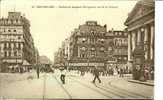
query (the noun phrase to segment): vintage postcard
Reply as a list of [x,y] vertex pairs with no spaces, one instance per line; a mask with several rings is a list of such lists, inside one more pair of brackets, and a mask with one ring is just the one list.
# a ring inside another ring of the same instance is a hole
[[28,99],[37,100],[83,99],[108,99],[115,100],[113,99],[153,100],[154,96],[155,54],[155,0],[0,0],[0,100],[24,100]]

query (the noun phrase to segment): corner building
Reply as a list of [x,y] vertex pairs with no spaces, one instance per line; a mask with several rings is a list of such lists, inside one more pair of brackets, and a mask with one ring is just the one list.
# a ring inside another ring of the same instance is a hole
[[36,60],[35,59],[35,49],[33,39],[30,32],[30,24],[29,20],[22,16],[20,12],[9,12],[7,18],[1,18],[0,21],[0,50],[1,58],[2,62],[8,65],[21,65],[25,62],[30,64],[34,64]]
[[107,53],[106,55],[107,47],[106,36],[107,30],[106,25],[102,26],[96,23],[98,22],[95,21],[88,21],[83,25],[79,25],[79,27],[74,31],[72,37],[73,35],[73,41],[70,41],[70,47],[72,54],[70,57],[69,64],[69,66],[76,67],[91,67],[97,65],[103,67],[105,66],[105,62],[107,59]]

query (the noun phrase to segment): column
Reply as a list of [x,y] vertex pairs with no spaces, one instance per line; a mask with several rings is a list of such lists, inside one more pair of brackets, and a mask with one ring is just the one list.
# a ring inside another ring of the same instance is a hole
[[148,43],[148,27],[146,26],[144,31],[145,37],[144,35],[144,40],[145,46],[144,44],[145,54],[145,60],[149,59],[148,58],[148,53],[149,49],[148,51],[148,45],[145,43]]
[[134,51],[136,47],[136,34],[133,30],[132,35],[132,51]]
[[154,47],[153,49],[154,45],[154,25],[151,25],[150,29],[151,27],[151,38],[150,41],[151,39],[150,43],[151,41],[150,45],[151,43],[150,48],[150,59],[153,60],[154,56]]
[[78,57],[80,57],[80,49],[79,45],[77,49],[78,51]]
[[137,44],[139,45],[141,41],[141,32],[139,28],[137,31]]
[[131,61],[131,53],[132,49],[131,46],[132,48],[131,39],[132,37],[130,31],[128,34],[128,61]]

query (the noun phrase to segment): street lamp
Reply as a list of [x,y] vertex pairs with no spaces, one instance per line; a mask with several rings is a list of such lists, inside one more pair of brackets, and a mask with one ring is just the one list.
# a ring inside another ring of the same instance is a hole
[[143,31],[145,30],[142,26],[141,31],[141,32],[145,32]]

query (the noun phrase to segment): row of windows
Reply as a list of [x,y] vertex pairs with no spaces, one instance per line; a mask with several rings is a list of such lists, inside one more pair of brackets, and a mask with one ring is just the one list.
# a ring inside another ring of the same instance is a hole
[[[80,50],[85,51],[89,48],[83,47],[81,47]],[[102,47],[101,46],[100,51],[104,51],[105,49],[106,48]],[[94,51],[97,49],[94,47],[92,47],[91,50]]]
[[[92,53],[87,54],[89,53],[83,53],[79,54],[79,57],[82,58],[88,58],[97,57],[97,53],[95,52],[90,52]],[[100,56],[103,57],[104,53],[101,54],[100,52]]]
[[127,57],[119,57],[116,59],[121,60],[127,60]]
[[15,20],[11,19],[6,19],[4,20],[0,20],[0,24],[20,24],[22,22],[20,20],[16,19]]
[[122,35],[127,36],[127,33],[121,32],[114,32],[114,35],[124,36]]
[[[11,49],[12,47],[15,48],[21,49],[21,43],[4,43],[4,49]],[[11,47],[11,45],[12,45],[12,46]]]
[[127,54],[127,48],[126,50],[124,49],[115,49],[114,52],[116,54]]
[[77,34],[81,34],[83,36],[89,36],[87,35],[92,36],[105,36],[105,32],[97,33],[93,31],[89,32],[91,33],[82,32],[78,32]]
[[17,30],[15,29],[7,29],[9,30],[5,29],[4,28],[3,32],[17,32]]
[[127,45],[128,43],[127,39],[121,40],[123,39],[115,39],[114,43],[116,46]]
[[95,54],[88,55],[86,54],[80,54],[80,58],[86,58],[91,57],[95,57]]
[[6,50],[4,53],[4,57],[7,57],[18,56],[18,52],[16,51],[15,50],[12,56],[12,54],[9,50],[8,53]]
[[5,40],[17,40],[18,39],[19,40],[23,38],[23,36],[17,36],[10,34],[11,35],[6,34],[8,35],[0,35],[0,39]]
[[83,38],[79,38],[77,42],[78,43],[86,43],[90,44],[88,43],[94,44],[99,43],[104,44],[105,40],[104,39],[100,39],[90,38],[89,39]]

